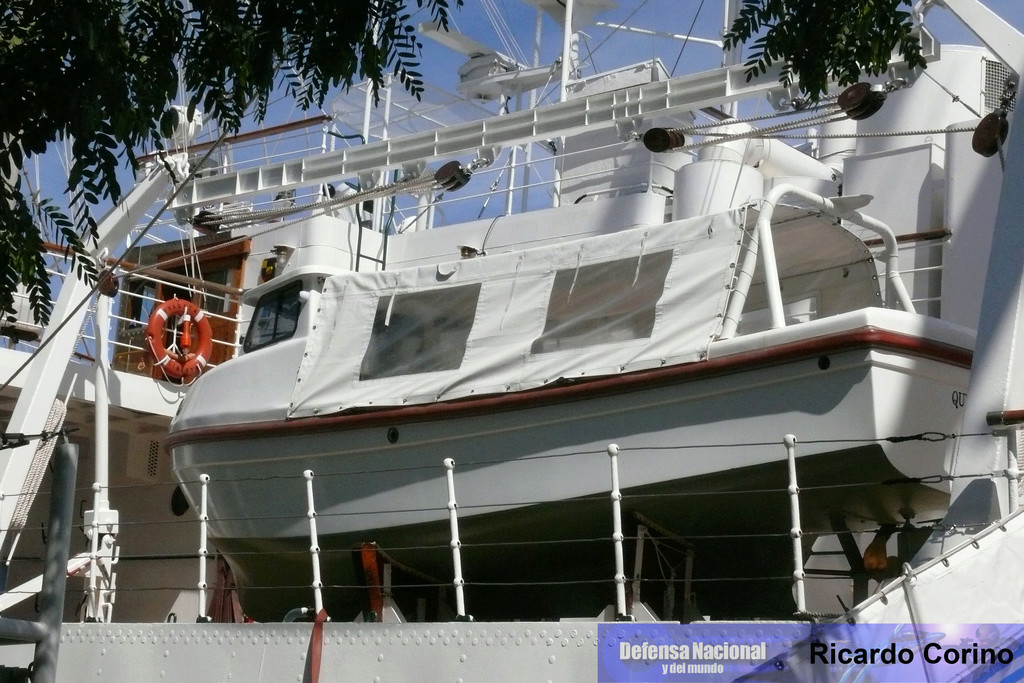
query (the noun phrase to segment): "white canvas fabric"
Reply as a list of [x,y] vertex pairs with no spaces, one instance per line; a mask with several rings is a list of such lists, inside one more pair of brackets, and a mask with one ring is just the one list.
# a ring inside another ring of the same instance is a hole
[[523,390],[564,378],[592,377],[702,359],[720,326],[743,234],[744,209],[528,250],[393,271],[353,273],[331,277],[326,282],[291,398],[289,417],[324,415],[358,407],[402,405]]

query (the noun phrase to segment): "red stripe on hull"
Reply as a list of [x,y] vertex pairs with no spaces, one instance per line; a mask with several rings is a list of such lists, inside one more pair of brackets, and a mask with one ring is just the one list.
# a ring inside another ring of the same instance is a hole
[[973,353],[967,349],[872,327],[865,328],[813,338],[697,362],[594,378],[559,380],[546,386],[515,393],[460,399],[421,405],[368,409],[333,415],[194,428],[171,434],[162,442],[167,449],[186,443],[244,438],[248,439],[299,433],[315,433],[454,418],[492,412],[526,409],[556,403],[584,400],[610,394],[633,392],[669,384],[688,382],[785,363],[830,353],[867,349],[889,351],[930,359],[965,368],[970,367]]

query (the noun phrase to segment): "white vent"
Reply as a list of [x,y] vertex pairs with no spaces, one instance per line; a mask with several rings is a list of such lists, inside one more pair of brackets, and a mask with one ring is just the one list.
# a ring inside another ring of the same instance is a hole
[[[984,66],[984,86],[983,90],[985,113],[989,113],[999,108],[1008,81],[1011,77],[1011,72],[1005,65],[997,61],[986,59],[982,61]],[[1015,104],[1015,100],[1011,100],[1008,110],[1013,111]]]
[[162,467],[162,451],[160,441],[148,438],[149,435],[139,435],[133,438],[127,451],[126,475],[132,479],[145,482],[155,482],[159,480]]
[[150,441],[147,463],[147,468],[146,473],[149,478],[157,478],[158,473],[160,449],[159,442],[155,441]]

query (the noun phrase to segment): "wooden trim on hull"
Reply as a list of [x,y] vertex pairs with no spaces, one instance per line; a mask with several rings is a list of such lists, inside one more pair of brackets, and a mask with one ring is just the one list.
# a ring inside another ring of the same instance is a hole
[[527,409],[550,404],[590,399],[613,394],[634,392],[667,385],[694,381],[786,363],[826,354],[856,350],[883,350],[934,360],[969,369],[972,359],[972,350],[868,326],[862,328],[696,362],[603,377],[557,380],[546,386],[514,393],[459,399],[422,405],[369,409],[321,417],[309,417],[194,428],[167,435],[162,445],[168,450],[187,443],[306,434],[456,418],[503,411]]

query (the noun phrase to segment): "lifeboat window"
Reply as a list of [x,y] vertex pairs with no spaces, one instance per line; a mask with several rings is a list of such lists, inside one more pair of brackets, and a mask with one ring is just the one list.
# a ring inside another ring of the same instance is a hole
[[556,273],[549,301],[543,334],[532,343],[531,352],[536,354],[568,349],[574,349],[615,342],[649,338],[653,332],[657,304],[663,294],[666,277],[672,262],[672,251],[668,250],[631,258],[561,270]]
[[369,343],[360,367],[360,380],[364,380],[455,369],[460,368],[466,349],[466,345],[476,313],[481,287],[480,283],[434,290],[382,296],[378,299],[376,313]]
[[293,336],[297,328],[298,319],[301,308],[300,294],[302,287],[301,281],[296,281],[290,285],[263,295],[257,302],[243,347],[246,352],[250,352]]

